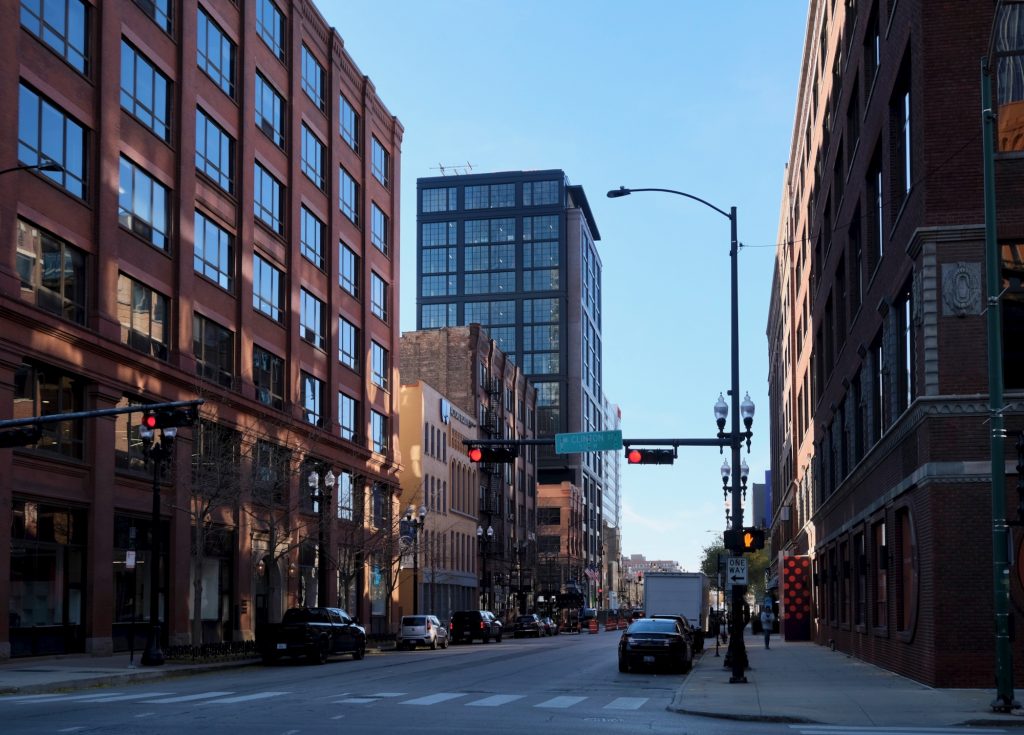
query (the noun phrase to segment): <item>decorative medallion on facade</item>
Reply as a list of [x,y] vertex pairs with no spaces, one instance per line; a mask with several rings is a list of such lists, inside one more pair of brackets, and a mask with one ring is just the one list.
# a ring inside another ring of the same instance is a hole
[[980,280],[981,270],[980,263],[967,263],[962,261],[954,264],[942,264],[942,288],[944,307],[944,316],[954,316],[961,317],[971,314],[981,314],[981,291]]

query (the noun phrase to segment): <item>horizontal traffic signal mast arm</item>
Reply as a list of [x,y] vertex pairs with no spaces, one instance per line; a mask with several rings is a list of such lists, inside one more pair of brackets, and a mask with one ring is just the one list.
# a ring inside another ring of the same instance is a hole
[[[623,448],[628,448],[633,445],[662,446],[678,447],[683,446],[731,446],[732,439],[728,433],[722,438],[687,438],[665,439],[622,439]],[[516,446],[539,445],[555,445],[554,436],[531,439],[464,439],[462,443],[466,446]]]
[[193,399],[195,400],[167,402],[147,404],[138,404],[122,407],[94,410],[17,419],[0,420],[0,429],[12,428],[22,426],[62,422],[64,421],[91,418],[129,413],[144,413],[154,411],[198,406],[204,403],[206,399]]

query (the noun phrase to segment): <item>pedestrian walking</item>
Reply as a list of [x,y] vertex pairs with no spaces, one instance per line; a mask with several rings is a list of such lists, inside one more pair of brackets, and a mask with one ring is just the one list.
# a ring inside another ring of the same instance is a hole
[[770,638],[775,619],[775,615],[770,608],[763,608],[760,617],[760,621],[764,635],[764,641],[765,649],[770,649]]

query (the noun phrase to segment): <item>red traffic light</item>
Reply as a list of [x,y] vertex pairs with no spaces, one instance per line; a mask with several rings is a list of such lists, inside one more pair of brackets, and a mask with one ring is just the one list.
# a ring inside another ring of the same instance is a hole
[[642,449],[632,448],[626,450],[626,456],[628,464],[673,464],[675,459],[676,454],[674,449]]
[[468,455],[470,461],[474,463],[478,463],[482,461],[483,456],[483,452],[481,448],[477,447],[474,447],[469,450]]
[[637,464],[641,463],[643,457],[641,450],[637,449],[630,449],[627,454],[627,459],[628,463],[633,464]]
[[157,428],[158,424],[158,420],[156,414],[152,412],[145,414],[143,420],[143,426],[149,429],[153,429]]
[[472,463],[509,463],[515,461],[517,454],[517,448],[514,446],[473,446],[468,449],[467,454]]

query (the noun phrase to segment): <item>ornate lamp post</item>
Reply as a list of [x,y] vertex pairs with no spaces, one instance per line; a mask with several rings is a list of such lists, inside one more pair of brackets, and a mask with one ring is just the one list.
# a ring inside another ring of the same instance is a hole
[[416,512],[414,505],[410,504],[407,509],[405,515],[406,526],[411,532],[411,539],[413,562],[412,597],[412,614],[417,614],[418,608],[418,558],[419,554],[418,541],[418,537],[419,533],[423,527],[428,512],[425,505],[420,506],[418,512],[418,518],[414,516]]
[[337,479],[332,471],[328,470],[323,479],[323,486],[321,490],[319,473],[315,471],[310,472],[307,479],[314,510],[318,515],[318,560],[317,564],[318,578],[317,605],[323,607],[327,605],[328,593],[328,579],[329,567],[327,549],[326,530],[327,520],[329,513],[332,490]]
[[139,662],[144,666],[161,666],[165,661],[161,646],[160,621],[160,567],[161,545],[160,512],[160,481],[163,470],[173,457],[173,444],[178,428],[172,426],[159,428],[160,436],[155,436],[158,428],[148,413],[138,430],[143,444],[145,462],[151,462],[153,467],[150,560],[150,599],[149,603],[150,623],[146,647]]
[[494,531],[493,527],[489,525],[485,533],[482,527],[478,525],[476,531],[479,546],[483,564],[482,568],[483,572],[482,584],[484,597],[484,602],[483,609],[488,610],[491,598],[490,593],[490,578],[487,571],[487,560],[489,553],[489,547],[494,535]]

